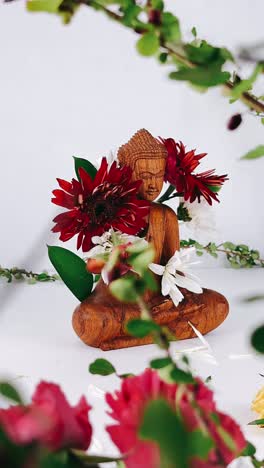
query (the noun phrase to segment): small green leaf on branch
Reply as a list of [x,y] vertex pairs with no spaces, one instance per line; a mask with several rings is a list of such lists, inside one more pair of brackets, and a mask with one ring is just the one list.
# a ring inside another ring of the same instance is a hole
[[264,426],[264,420],[263,418],[261,419],[254,420],[247,424],[250,425],[259,425],[263,426],[262,425]]
[[0,394],[6,398],[18,404],[23,404],[22,398],[16,388],[8,382],[0,382]]
[[264,354],[264,325],[262,326],[261,326],[254,331],[251,337],[251,343],[254,349],[260,353]]
[[94,362],[90,364],[89,368],[89,372],[92,374],[105,376],[110,375],[117,372],[116,371],[116,370],[112,364],[108,360],[101,358],[99,358],[94,361]]
[[176,367],[170,372],[170,376],[175,382],[180,383],[191,384],[195,383],[195,381],[191,373],[183,371],[183,370],[177,367]]
[[160,329],[159,325],[158,325],[154,322],[150,320],[134,319],[128,322],[126,326],[128,332],[132,335],[139,338],[142,338]]
[[59,7],[63,1],[64,0],[28,0],[27,3],[27,10],[31,12],[40,12],[57,13],[59,8]]
[[138,41],[136,45],[138,51],[141,55],[146,56],[150,56],[155,55],[159,48],[159,39],[154,31],[149,31],[151,32],[147,32],[144,34],[142,36]]
[[161,358],[153,359],[150,363],[151,368],[156,369],[160,369],[172,364],[172,362],[171,358],[167,357],[163,357],[165,358]]
[[243,156],[241,158],[242,160],[246,160],[257,159],[264,156],[264,145],[258,145],[257,147],[247,153]]

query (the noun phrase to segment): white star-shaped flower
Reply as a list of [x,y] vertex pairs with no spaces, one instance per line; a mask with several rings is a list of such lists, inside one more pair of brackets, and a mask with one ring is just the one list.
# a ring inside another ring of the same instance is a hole
[[199,279],[188,271],[190,266],[198,262],[190,262],[190,255],[196,250],[193,248],[177,250],[165,266],[152,263],[149,266],[150,270],[156,274],[162,276],[161,287],[162,295],[166,296],[169,295],[176,307],[182,301],[184,297],[179,288],[184,288],[192,292],[199,294],[203,291],[199,283]]

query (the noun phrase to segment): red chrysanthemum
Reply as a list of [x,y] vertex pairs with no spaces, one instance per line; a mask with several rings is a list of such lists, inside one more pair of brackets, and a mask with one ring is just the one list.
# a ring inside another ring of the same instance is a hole
[[165,174],[165,181],[175,186],[177,192],[182,193],[185,200],[190,200],[191,203],[198,198],[199,203],[202,196],[211,205],[213,200],[218,201],[217,191],[227,179],[227,175],[216,176],[213,169],[199,174],[194,174],[193,172],[199,165],[202,158],[206,156],[207,153],[195,154],[195,149],[187,152],[182,142],[176,142],[172,138],[164,139],[161,138],[162,143],[164,144],[168,153]]
[[80,182],[73,178],[71,183],[57,178],[60,188],[53,191],[55,198],[52,198],[52,202],[69,210],[56,216],[53,220],[56,224],[52,230],[54,232],[60,232],[60,240],[66,241],[78,234],[77,249],[82,248],[84,252],[89,250],[92,246],[91,237],[97,235],[101,235],[111,227],[124,233],[131,234],[138,234],[142,229],[146,227],[146,222],[145,218],[149,212],[149,202],[137,198],[138,190],[142,182],[139,180],[131,182],[132,172],[130,166],[118,167],[116,162],[113,162],[109,169],[106,158],[103,158],[101,165],[93,180],[83,168],[79,169]]
[[[196,457],[191,460],[190,467],[195,468],[224,467],[240,454],[246,445],[246,441],[239,427],[233,419],[217,410],[213,397],[213,393],[200,379],[196,379],[195,384],[189,384],[184,387],[177,384],[169,384],[161,380],[157,372],[147,368],[141,375],[124,379],[122,382],[120,391],[116,391],[114,395],[106,394],[106,400],[111,409],[110,416],[115,420],[115,424],[108,426],[107,430],[116,446],[119,448],[120,452],[127,455],[124,460],[127,468],[145,468],[147,463],[148,468],[158,468],[160,464],[160,453],[158,445],[153,442],[141,440],[138,433],[141,425],[145,408],[150,401],[160,398],[164,398],[174,410],[177,401],[177,410],[181,413],[183,422],[188,431],[193,431],[197,429],[206,429],[213,440],[215,445],[209,453],[207,460],[202,460]],[[230,438],[233,442],[233,449],[226,440]]]

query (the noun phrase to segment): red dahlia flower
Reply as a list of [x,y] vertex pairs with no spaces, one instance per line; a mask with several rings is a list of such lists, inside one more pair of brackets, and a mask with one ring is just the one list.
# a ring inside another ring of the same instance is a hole
[[92,430],[88,417],[88,411],[91,409],[83,396],[76,407],[71,407],[67,401],[59,386],[51,383],[41,382],[37,387],[32,398],[32,403],[27,406],[11,406],[9,409],[0,409],[0,425],[11,441],[18,445],[26,445],[33,442],[37,442],[49,448],[50,450],[55,451],[65,448],[72,448],[86,450],[90,445]]
[[174,186],[179,193],[183,193],[184,199],[193,202],[196,198],[200,202],[201,197],[204,197],[209,204],[212,205],[212,199],[219,201],[216,192],[223,184],[227,179],[227,175],[216,176],[213,169],[199,174],[193,174],[193,172],[198,166],[202,158],[206,156],[207,153],[195,154],[195,149],[187,152],[182,142],[175,142],[172,138],[166,139],[161,139],[162,143],[164,144],[168,153],[165,174],[165,180]]
[[52,202],[69,210],[56,216],[53,220],[56,224],[52,230],[54,232],[60,232],[60,240],[67,241],[73,237],[78,234],[77,245],[78,250],[81,246],[84,252],[88,251],[92,245],[91,238],[96,235],[101,235],[111,227],[124,233],[133,235],[139,233],[146,225],[145,217],[149,212],[149,202],[137,198],[138,189],[142,182],[139,180],[131,182],[132,168],[124,166],[120,169],[114,161],[109,169],[106,158],[103,158],[101,165],[94,179],[94,181],[83,168],[79,169],[80,182],[73,178],[71,183],[57,178],[60,188],[53,191],[55,198],[52,198]]
[[[224,467],[240,454],[246,445],[246,441],[238,425],[228,416],[218,411],[215,404],[212,391],[200,380],[196,378],[196,383],[185,385],[169,384],[161,380],[157,372],[147,368],[141,375],[124,379],[122,382],[120,391],[116,391],[114,395],[106,394],[106,400],[111,409],[110,416],[117,422],[107,427],[107,431],[122,454],[127,454],[125,461],[127,468],[145,468],[147,463],[148,468],[158,468],[160,464],[160,454],[158,445],[154,442],[144,441],[139,438],[138,432],[141,425],[145,407],[151,400],[163,398],[176,410],[175,401],[179,403],[177,408],[181,413],[185,427],[190,431],[201,428],[206,429],[216,445],[210,452],[207,461],[196,458],[192,460],[190,466],[194,468]],[[226,440],[231,438],[234,444],[233,451]]]

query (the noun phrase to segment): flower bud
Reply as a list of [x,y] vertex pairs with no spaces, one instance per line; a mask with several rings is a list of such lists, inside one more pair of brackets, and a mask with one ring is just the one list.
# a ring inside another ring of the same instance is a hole
[[103,267],[104,267],[105,263],[105,261],[101,259],[90,258],[87,260],[86,269],[91,273],[96,274],[100,274]]
[[159,26],[161,23],[161,11],[156,9],[151,9],[148,14],[148,18],[150,23]]
[[242,121],[242,117],[240,113],[236,113],[238,114],[234,114],[229,120],[227,124],[228,131],[229,130],[236,130],[234,129],[238,128]]

